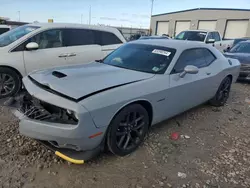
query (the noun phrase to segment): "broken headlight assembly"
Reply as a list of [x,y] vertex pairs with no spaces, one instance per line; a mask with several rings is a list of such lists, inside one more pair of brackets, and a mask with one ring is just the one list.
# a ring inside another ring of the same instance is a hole
[[66,109],[50,104],[35,98],[27,94],[28,95],[24,95],[22,101],[20,101],[20,111],[28,118],[42,121],[46,121],[55,123],[70,124],[77,124],[79,119],[77,115],[74,111]]

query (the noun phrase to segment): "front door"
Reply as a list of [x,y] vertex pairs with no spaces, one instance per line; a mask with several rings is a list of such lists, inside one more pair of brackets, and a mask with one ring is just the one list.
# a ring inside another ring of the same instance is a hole
[[64,30],[62,29],[52,29],[50,30],[44,31],[30,38],[26,43],[31,42],[35,42],[39,45],[39,49],[30,51],[24,51],[24,60],[27,74],[35,70],[47,69],[48,68],[66,65],[67,64],[67,60],[68,50],[64,43]]
[[[211,95],[211,82],[209,82],[211,75],[211,70],[209,66],[216,58],[208,49],[202,48],[198,48],[194,49],[190,49],[183,52],[180,57],[173,69],[170,75],[170,88],[168,91],[166,99],[166,116],[169,117],[176,115],[198,105],[205,102],[210,99]],[[193,65],[199,68],[199,72],[196,74],[187,74],[183,77],[180,77],[180,73],[184,71],[184,68],[188,65]],[[210,58],[206,58],[207,54],[208,54]]]

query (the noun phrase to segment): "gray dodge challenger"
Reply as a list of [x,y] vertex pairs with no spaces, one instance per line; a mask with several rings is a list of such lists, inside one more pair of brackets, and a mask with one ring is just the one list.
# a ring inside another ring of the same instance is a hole
[[224,57],[218,50],[211,46],[199,42],[157,39],[153,40],[140,40],[128,43],[122,46],[103,59],[87,64],[63,67],[37,71],[32,73],[23,79],[24,88],[28,91],[20,98],[20,108],[14,112],[20,119],[20,133],[39,141],[52,150],[58,156],[73,163],[81,164],[95,156],[105,148],[116,155],[121,156],[129,154],[137,149],[143,141],[151,126],[185,111],[198,105],[207,102],[215,106],[221,106],[225,104],[229,96],[231,85],[239,76],[240,64],[238,60]]

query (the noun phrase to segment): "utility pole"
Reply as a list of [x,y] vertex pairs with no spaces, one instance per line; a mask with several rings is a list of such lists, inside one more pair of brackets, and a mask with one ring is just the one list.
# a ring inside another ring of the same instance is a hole
[[81,23],[82,25],[83,18],[83,14],[81,14]]
[[20,11],[18,11],[18,20],[20,23]]
[[156,0],[151,0],[151,17],[153,12],[154,2]]
[[153,12],[154,2],[156,0],[151,0],[151,8],[150,21],[149,34],[151,35],[152,34],[151,31],[151,21]]
[[91,6],[90,4],[89,13],[89,25],[91,25]]

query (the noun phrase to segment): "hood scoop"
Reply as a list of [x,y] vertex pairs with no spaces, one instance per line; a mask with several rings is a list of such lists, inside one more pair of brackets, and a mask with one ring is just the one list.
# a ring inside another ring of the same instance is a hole
[[58,78],[62,78],[67,77],[67,75],[63,73],[57,71],[53,71],[52,74],[54,76]]

